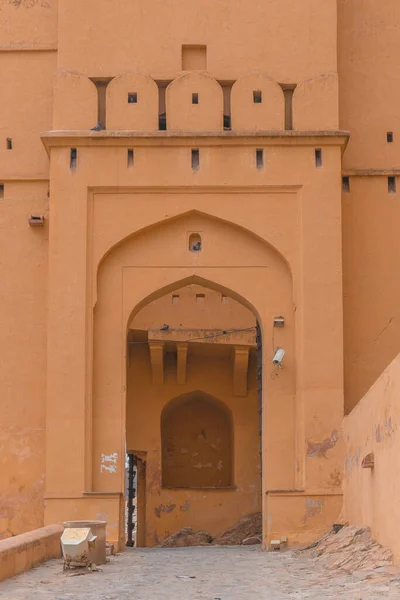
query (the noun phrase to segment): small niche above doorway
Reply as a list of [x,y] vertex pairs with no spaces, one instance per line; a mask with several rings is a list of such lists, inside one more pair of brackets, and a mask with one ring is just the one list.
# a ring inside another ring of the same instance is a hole
[[191,233],[189,237],[189,251],[192,252],[196,253],[201,252],[202,248],[202,239],[200,234],[198,233]]

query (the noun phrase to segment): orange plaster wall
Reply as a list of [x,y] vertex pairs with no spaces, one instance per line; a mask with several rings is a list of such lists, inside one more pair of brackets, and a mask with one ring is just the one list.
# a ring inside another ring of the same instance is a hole
[[398,224],[400,220],[400,207],[398,195],[388,194],[387,177],[350,177],[350,192],[342,196],[343,232],[344,341],[345,407],[347,414],[353,408],[400,350],[400,285],[395,274],[398,270],[398,258],[400,254],[400,239],[398,233]]
[[[400,356],[397,356],[380,376],[349,416],[344,419],[343,431],[346,450],[344,488],[344,503],[347,518],[352,525],[370,526],[374,539],[393,550],[395,563],[400,564],[400,545],[397,524],[400,519],[400,506],[398,500],[400,492],[400,481],[398,474],[400,463],[400,436],[399,432],[400,414]],[[361,460],[373,451],[375,464],[373,469],[361,469]]]
[[56,49],[57,41],[57,24],[58,0],[9,0],[1,3],[0,19],[1,41],[1,46],[8,48],[22,48],[36,50],[43,48],[49,48]]
[[[261,498],[259,470],[259,442],[255,361],[251,362],[249,374],[249,391],[247,397],[234,397],[232,391],[232,362],[229,358],[201,357],[189,357],[187,383],[183,385],[176,385],[176,365],[171,354],[165,357],[165,381],[163,386],[152,386],[147,345],[134,348],[130,353],[128,377],[127,421],[127,449],[146,452],[147,478],[146,493],[146,546],[156,546],[163,538],[185,526],[207,530],[213,535],[223,532],[243,515],[261,510]],[[237,488],[221,490],[165,489],[161,487],[161,454],[160,421],[162,409],[175,397],[194,390],[200,390],[215,397],[226,405],[232,412],[234,435],[234,482]]]
[[[2,83],[0,87],[0,104],[1,108],[0,125],[0,162],[1,166],[0,177],[0,182],[5,178],[11,177],[19,179],[48,177],[49,165],[49,160],[40,138],[40,133],[52,128],[53,73],[56,65],[56,54],[51,52],[0,52],[0,71],[2,75]],[[6,138],[12,138],[13,150],[7,150]]]
[[[48,220],[43,228],[32,228],[27,224],[30,212],[38,212],[48,218],[47,182],[37,183],[10,182],[5,185],[5,197],[0,202],[0,274],[1,286],[0,345],[3,349],[0,361],[0,400],[1,404],[0,437],[0,539],[41,527],[43,523],[45,472],[46,313],[48,229]],[[15,278],[10,274],[19,274]]]
[[[398,108],[400,100],[400,66],[396,58],[398,51],[398,32],[400,25],[400,4],[395,0],[387,0],[381,6],[372,0],[338,0],[338,56],[340,115],[340,127],[351,131],[350,141],[343,157],[344,174],[350,174],[350,194],[343,194],[342,209],[343,241],[344,359],[346,412],[350,411],[364,395],[380,374],[400,351],[400,288],[397,277],[400,242],[397,225],[400,217],[399,194],[400,177],[397,177],[397,195],[389,195],[387,176],[399,169],[400,119]],[[386,132],[394,132],[394,143],[387,143]],[[364,176],[356,176],[359,169],[366,169]],[[372,172],[378,169],[384,170],[380,175]]]
[[171,6],[163,0],[153,0],[150,7],[145,0],[119,3],[117,11],[110,11],[106,0],[86,4],[83,10],[81,0],[59,0],[59,67],[84,73],[90,76],[112,77],[127,70],[149,73],[155,79],[172,79],[182,73],[182,45],[198,44],[207,45],[207,69],[210,75],[218,79],[233,80],[254,70],[265,72],[278,81],[296,82],[324,73],[336,71],[336,0],[326,0],[323,4],[315,0],[305,0],[300,3],[289,0],[272,0],[249,7],[247,0],[239,0],[234,4],[229,0],[205,0],[200,4],[188,3],[182,0]]

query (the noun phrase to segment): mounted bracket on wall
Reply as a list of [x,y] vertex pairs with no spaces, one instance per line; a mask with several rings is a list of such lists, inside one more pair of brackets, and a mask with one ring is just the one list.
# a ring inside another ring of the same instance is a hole
[[374,453],[372,452],[365,456],[363,460],[362,459],[361,467],[363,468],[367,468],[371,469],[374,468]]
[[273,323],[274,327],[284,327],[285,323],[284,317],[282,316],[278,316],[280,317],[275,317]]
[[44,226],[45,217],[43,215],[31,214],[30,214],[28,219],[29,225],[33,227]]

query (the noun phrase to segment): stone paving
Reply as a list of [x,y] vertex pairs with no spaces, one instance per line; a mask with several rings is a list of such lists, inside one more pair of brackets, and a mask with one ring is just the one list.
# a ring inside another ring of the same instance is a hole
[[267,553],[254,547],[205,547],[162,549],[130,549],[111,559],[99,572],[88,572],[82,576],[62,574],[62,563],[57,559],[0,584],[0,600],[193,600],[279,600],[283,599],[304,600],[323,600],[330,599],[351,600],[400,599],[400,570],[392,567],[357,572],[350,574],[323,568],[312,559],[289,551],[285,552]]

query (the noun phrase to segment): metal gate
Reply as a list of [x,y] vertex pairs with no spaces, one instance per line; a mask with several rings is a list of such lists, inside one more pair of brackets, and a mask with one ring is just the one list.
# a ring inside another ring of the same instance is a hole
[[259,429],[260,447],[259,451],[260,457],[260,476],[262,479],[262,338],[260,325],[258,321],[256,323],[256,338],[257,360],[257,375],[258,385],[257,389],[258,393],[258,403],[259,425]]
[[132,503],[136,495],[136,487],[137,467],[137,460],[136,456],[132,454],[128,454],[128,469],[127,502],[127,539],[126,546],[133,547],[134,545],[133,537],[134,527],[134,523],[135,505]]

